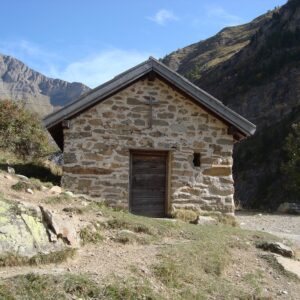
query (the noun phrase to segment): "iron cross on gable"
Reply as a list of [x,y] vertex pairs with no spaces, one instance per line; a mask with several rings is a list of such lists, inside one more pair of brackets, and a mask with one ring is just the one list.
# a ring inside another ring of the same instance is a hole
[[146,105],[149,105],[149,128],[152,128],[153,122],[153,105],[155,105],[159,104],[159,101],[155,99],[154,98],[154,97],[150,95],[149,99],[146,100]]

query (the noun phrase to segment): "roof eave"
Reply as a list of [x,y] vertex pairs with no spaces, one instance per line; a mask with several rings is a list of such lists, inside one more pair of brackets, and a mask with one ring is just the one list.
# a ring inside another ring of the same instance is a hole
[[65,119],[69,118],[94,105],[98,102],[108,97],[112,94],[122,89],[152,71],[155,72],[194,99],[209,110],[220,116],[223,119],[230,124],[234,126],[242,133],[247,136],[253,135],[256,130],[256,126],[247,120],[224,105],[217,99],[193,84],[185,78],[153,58],[151,56],[148,60],[125,72],[117,76],[111,80],[103,84],[72,102],[60,110],[49,115],[43,120],[46,128],[48,129],[60,123]]

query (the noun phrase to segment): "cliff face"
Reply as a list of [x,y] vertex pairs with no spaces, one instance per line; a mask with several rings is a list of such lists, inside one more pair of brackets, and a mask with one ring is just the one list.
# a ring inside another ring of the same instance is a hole
[[[281,171],[281,166],[284,160],[284,141],[290,130],[291,124],[300,120],[300,2],[296,0],[290,0],[286,5],[256,19],[251,23],[229,29],[225,29],[212,38],[178,51],[178,53],[184,53],[189,49],[189,54],[183,57],[172,54],[162,60],[171,67],[176,69],[195,83],[221,100],[228,106],[255,123],[258,127],[257,134],[252,138],[237,145],[235,152],[235,163],[236,199],[249,206],[266,206],[274,208],[281,202],[294,197],[285,191],[285,178]],[[225,32],[235,32],[227,42],[225,49],[229,50],[227,45],[234,45],[238,50],[231,55],[220,56],[222,36]],[[212,49],[204,50],[204,45],[211,44],[212,40],[215,44],[214,55],[210,56]],[[194,63],[186,57],[195,57]],[[244,39],[240,39],[244,30]],[[197,60],[201,62],[197,67]],[[205,61],[203,57],[209,57]]]
[[78,82],[70,83],[62,80],[49,78],[31,69],[20,61],[12,57],[4,55],[0,55],[0,99],[9,99],[17,101],[22,100],[25,102],[27,107],[42,116],[52,112],[56,107],[63,106],[69,101],[78,97],[90,89],[86,86]]

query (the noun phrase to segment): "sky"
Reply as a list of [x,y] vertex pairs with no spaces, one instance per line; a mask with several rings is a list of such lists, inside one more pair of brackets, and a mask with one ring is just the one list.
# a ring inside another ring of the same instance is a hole
[[30,67],[50,77],[63,79],[71,82],[75,81],[84,83],[90,87],[94,87],[110,79],[119,73],[145,60],[151,55],[160,58],[171,52],[188,45],[207,38],[215,34],[224,27],[246,23],[277,6],[285,4],[286,0],[167,0],[38,0],[0,0],[1,5],[0,32],[0,53],[13,56],[22,61]]

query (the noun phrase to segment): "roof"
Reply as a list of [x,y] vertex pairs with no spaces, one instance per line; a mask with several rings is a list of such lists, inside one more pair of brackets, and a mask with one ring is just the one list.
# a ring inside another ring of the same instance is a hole
[[195,85],[179,74],[166,66],[151,56],[148,60],[120,74],[109,81],[84,94],[76,100],[69,103],[61,109],[45,117],[43,121],[45,126],[50,132],[53,137],[56,141],[58,135],[61,136],[63,132],[56,132],[62,129],[61,123],[79,114],[86,109],[106,99],[111,95],[128,86],[148,74],[153,72],[176,87],[181,91],[188,95],[200,105],[219,117],[242,133],[245,136],[249,136],[255,134],[256,126],[237,113],[227,107],[220,101],[211,95]]

